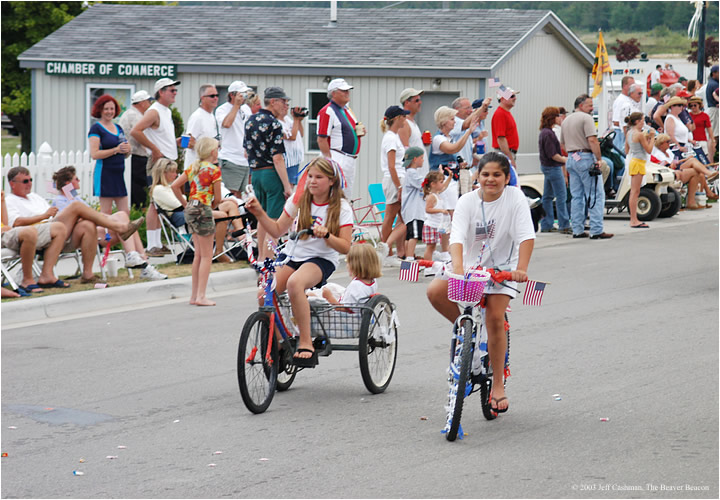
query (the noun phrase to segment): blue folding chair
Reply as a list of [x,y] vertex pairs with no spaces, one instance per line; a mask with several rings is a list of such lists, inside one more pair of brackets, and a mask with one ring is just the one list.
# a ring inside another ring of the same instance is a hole
[[385,206],[385,201],[386,201],[382,186],[382,184],[378,183],[368,184],[368,190],[371,200],[371,204],[375,206],[377,214],[381,216],[381,220],[384,220]]

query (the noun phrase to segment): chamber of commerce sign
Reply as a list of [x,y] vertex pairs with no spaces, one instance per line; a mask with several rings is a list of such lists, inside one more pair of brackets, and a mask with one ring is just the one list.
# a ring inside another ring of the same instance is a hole
[[100,63],[51,61],[46,63],[45,68],[45,73],[49,75],[68,76],[95,77],[136,78],[140,77],[159,78],[163,77],[176,78],[177,66],[168,64],[136,63]]

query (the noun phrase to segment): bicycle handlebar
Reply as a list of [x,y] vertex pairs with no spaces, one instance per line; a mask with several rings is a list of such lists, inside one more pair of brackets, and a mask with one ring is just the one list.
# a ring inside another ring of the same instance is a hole
[[[491,268],[481,268],[489,273],[494,281],[499,282],[508,281],[512,281],[512,272],[508,271],[502,271]],[[421,259],[417,261],[420,266],[427,267],[432,267],[435,262],[434,261]]]

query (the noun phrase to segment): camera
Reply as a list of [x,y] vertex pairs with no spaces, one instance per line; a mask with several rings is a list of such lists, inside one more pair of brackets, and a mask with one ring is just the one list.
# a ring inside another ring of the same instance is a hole
[[589,170],[588,172],[589,176],[594,177],[602,175],[602,172],[600,168],[599,163],[595,163]]
[[304,107],[296,107],[292,109],[292,112],[293,116],[298,117],[306,117],[309,113],[308,109]]

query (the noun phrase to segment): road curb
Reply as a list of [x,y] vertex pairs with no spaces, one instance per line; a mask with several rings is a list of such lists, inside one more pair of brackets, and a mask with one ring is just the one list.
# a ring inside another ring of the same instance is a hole
[[[124,307],[151,302],[190,297],[192,277],[187,276],[159,281],[152,281],[104,289],[96,289],[35,298],[16,302],[6,302],[2,304],[2,325],[7,326],[15,324],[56,318],[99,310]],[[213,272],[208,280],[207,290],[209,294],[223,292],[244,286],[255,285],[257,274],[252,268]]]

